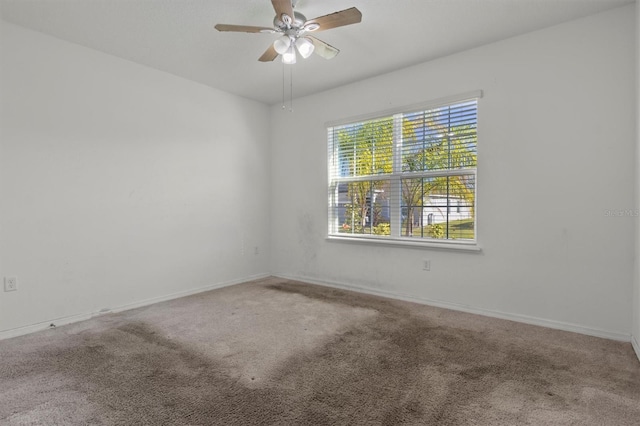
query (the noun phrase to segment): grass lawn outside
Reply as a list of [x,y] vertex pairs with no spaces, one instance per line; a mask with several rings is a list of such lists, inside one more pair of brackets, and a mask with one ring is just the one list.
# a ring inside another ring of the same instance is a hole
[[[474,239],[474,219],[462,219],[462,220],[449,221],[449,239],[472,240]],[[387,223],[385,228],[380,228],[377,232],[368,227],[360,230],[360,232],[355,232],[355,234],[367,234],[390,235],[390,231]],[[426,238],[432,238],[429,229],[429,225],[422,228],[418,227],[414,228],[411,236],[419,238],[422,236]],[[348,234],[352,233],[351,228],[341,227],[339,230],[340,233]],[[444,233],[440,239],[445,239],[447,235],[446,232],[446,226],[445,222],[440,224],[443,227]],[[402,236],[406,236],[404,233],[406,228],[404,223],[402,226]]]
[[[474,223],[474,219],[462,219],[462,220],[449,221],[449,239],[461,239],[473,240],[475,230]],[[423,234],[421,234],[421,228],[414,228],[413,233],[414,238],[423,235],[426,237],[430,237],[429,229],[429,225],[422,227]],[[444,230],[444,235],[441,239],[446,239],[446,223],[440,223]]]

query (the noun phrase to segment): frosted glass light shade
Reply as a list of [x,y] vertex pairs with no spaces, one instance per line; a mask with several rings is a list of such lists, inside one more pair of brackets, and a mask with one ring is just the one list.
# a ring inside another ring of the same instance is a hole
[[285,35],[283,35],[274,41],[273,46],[276,52],[281,55],[285,54],[291,45],[291,40],[289,36]]
[[297,39],[296,46],[301,56],[306,59],[307,58],[312,54],[315,48],[314,44],[312,42],[309,38],[304,37]]
[[296,62],[296,55],[295,50],[293,45],[290,45],[289,49],[283,54],[282,55],[282,62],[285,64],[295,64]]

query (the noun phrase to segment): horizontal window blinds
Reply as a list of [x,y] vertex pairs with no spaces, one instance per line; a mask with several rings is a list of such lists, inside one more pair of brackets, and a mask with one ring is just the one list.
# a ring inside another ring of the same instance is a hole
[[477,139],[476,135],[477,119],[477,101],[443,107],[430,110],[402,115],[402,161],[403,171],[416,171],[458,169],[476,166],[476,157]]
[[328,128],[329,192],[329,235],[438,240],[456,240],[475,241],[475,203],[477,156],[477,98],[469,100],[345,124]]
[[393,130],[393,117],[346,125],[334,128],[332,138],[334,142],[335,157],[337,160],[336,171],[339,177],[353,177],[393,173]]

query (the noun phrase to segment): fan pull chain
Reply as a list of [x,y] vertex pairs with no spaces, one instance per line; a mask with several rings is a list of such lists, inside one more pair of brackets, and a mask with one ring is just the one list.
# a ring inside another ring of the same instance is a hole
[[290,66],[290,107],[289,112],[293,112],[293,66]]
[[283,110],[286,108],[285,105],[285,65],[286,64],[282,63],[282,108]]
[[[285,81],[285,65],[283,62],[282,69],[282,109],[284,110],[286,107]],[[289,65],[290,75],[290,101],[289,112],[293,112],[293,67]]]

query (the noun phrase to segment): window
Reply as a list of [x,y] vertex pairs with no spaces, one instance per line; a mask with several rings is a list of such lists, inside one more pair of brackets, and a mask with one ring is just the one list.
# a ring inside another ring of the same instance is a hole
[[335,237],[398,241],[475,243],[476,239],[477,105],[480,93],[454,100],[373,118],[328,127],[329,201],[329,237]]

